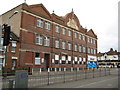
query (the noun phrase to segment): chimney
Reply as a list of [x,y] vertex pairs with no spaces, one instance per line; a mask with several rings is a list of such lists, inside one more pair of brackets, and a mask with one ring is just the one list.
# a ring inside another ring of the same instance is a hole
[[111,48],[110,51],[113,51],[113,48]]

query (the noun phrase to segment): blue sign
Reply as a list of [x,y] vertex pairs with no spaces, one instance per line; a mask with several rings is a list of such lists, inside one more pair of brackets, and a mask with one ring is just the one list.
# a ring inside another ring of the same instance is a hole
[[88,67],[97,67],[97,61],[88,61]]

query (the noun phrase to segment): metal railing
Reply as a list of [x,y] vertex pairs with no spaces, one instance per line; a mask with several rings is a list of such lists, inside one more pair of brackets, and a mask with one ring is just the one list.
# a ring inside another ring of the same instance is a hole
[[[28,88],[38,88],[42,86],[53,84],[60,83],[65,83],[67,82],[80,80],[84,79],[88,79],[93,78],[106,76],[111,74],[111,68],[100,68],[96,69],[92,69],[86,70],[88,69],[81,70],[77,70],[77,69],[73,71],[62,71],[52,72],[54,71],[49,72],[45,71],[47,72],[42,72],[38,74],[29,75],[28,78]],[[8,76],[10,77],[4,78],[2,80],[2,86],[3,88],[7,88],[11,87],[14,88],[15,84],[15,76]],[[12,85],[14,86],[11,86]]]

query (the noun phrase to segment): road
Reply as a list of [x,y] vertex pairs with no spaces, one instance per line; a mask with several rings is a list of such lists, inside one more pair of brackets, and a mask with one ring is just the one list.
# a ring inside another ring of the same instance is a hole
[[95,78],[87,79],[76,81],[63,83],[59,84],[55,84],[47,86],[41,87],[39,88],[118,88],[118,69],[114,69],[111,73],[112,74],[107,76]]

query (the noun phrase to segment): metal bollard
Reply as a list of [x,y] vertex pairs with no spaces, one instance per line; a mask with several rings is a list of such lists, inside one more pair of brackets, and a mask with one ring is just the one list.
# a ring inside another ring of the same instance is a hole
[[50,83],[50,71],[48,67],[48,86]]
[[106,75],[106,66],[105,68],[105,77]]
[[101,67],[100,69],[100,74],[99,74],[101,78]]
[[66,82],[65,75],[66,77],[65,73],[66,69],[64,67],[64,83]]
[[13,88],[13,84],[14,80],[9,80],[9,88]]
[[94,67],[93,69],[93,79],[94,77]]
[[85,70],[85,79],[87,79],[87,70]]
[[77,80],[77,67],[76,69],[76,82]]
[[109,76],[111,74],[110,71],[110,67],[109,70]]

